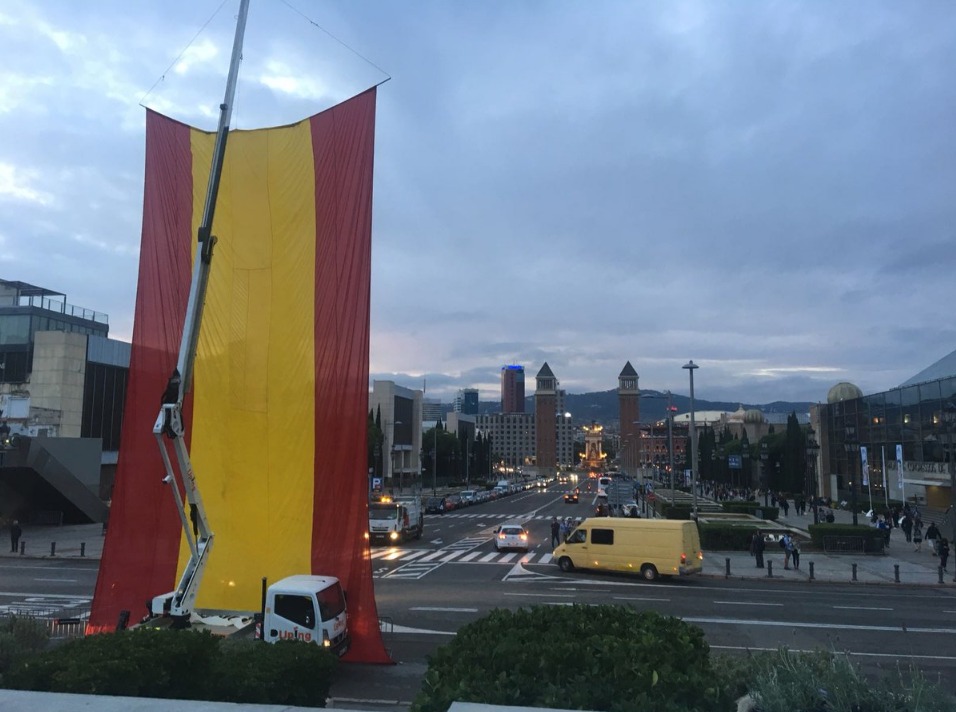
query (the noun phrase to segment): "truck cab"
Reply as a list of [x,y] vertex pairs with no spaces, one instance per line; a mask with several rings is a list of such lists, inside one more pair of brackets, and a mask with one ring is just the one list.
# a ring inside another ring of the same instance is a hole
[[345,594],[337,578],[325,576],[303,575],[294,575],[285,578],[267,588],[266,604],[262,632],[262,639],[271,643],[286,639],[296,639],[320,645],[340,656],[346,653],[351,643],[347,625],[347,608]]

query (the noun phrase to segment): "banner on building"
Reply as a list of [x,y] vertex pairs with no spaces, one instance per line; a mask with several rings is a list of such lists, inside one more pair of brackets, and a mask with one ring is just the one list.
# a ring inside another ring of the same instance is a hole
[[861,461],[862,483],[863,486],[869,486],[869,469],[867,453],[867,448],[861,445],[860,450]]
[[904,489],[904,472],[903,449],[902,444],[896,444],[896,453],[898,477],[898,487],[902,493]]

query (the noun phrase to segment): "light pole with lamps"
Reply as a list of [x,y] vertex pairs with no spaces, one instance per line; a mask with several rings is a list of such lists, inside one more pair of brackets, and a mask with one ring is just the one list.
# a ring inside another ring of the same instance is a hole
[[668,453],[668,462],[670,469],[670,488],[673,493],[675,486],[675,478],[673,438],[673,413],[675,409],[672,403],[672,393],[669,389],[660,394],[651,394],[643,395],[640,397],[655,398],[667,397],[667,409],[666,413],[667,421]]
[[956,429],[956,403],[950,398],[942,408],[941,421],[948,438],[948,450],[946,454],[950,479],[950,500],[951,504],[950,509],[951,524],[953,529],[951,543],[956,543],[956,463],[954,463],[954,455],[953,446]]
[[854,426],[846,426],[845,431],[844,447],[847,453],[848,465],[848,477],[850,477],[850,492],[853,526],[858,525],[857,499],[855,478],[850,473],[860,447],[860,444],[857,438]]
[[815,432],[812,427],[809,427],[807,433],[806,449],[807,459],[807,495],[810,497],[814,520],[814,525],[819,523],[817,500],[817,490],[815,474],[816,470],[816,458],[820,450],[820,446],[815,439]]
[[764,506],[769,508],[769,447],[767,441],[760,442],[761,477],[764,499]]
[[694,401],[694,370],[700,367],[691,360],[681,368],[689,370],[690,392],[690,421],[689,432],[691,444],[691,459],[693,502],[693,511],[695,519],[697,518],[698,509],[697,494],[697,480],[698,452],[696,436],[695,414]]

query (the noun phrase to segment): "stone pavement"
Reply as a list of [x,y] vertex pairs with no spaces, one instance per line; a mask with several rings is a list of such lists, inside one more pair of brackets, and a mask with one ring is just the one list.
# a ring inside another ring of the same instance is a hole
[[0,535],[0,558],[16,558],[22,556],[26,558],[78,558],[101,559],[105,535],[102,524],[82,524],[80,525],[44,526],[22,525],[23,533],[20,540],[20,547],[17,553],[10,552],[9,529],[4,529]]

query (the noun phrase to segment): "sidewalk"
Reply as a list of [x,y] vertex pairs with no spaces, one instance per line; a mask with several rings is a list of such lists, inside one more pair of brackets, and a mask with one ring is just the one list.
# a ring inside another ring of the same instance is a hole
[[[928,542],[923,542],[922,551],[916,553],[914,544],[906,542],[902,529],[894,528],[885,554],[868,554],[856,553],[834,554],[804,549],[800,557],[800,569],[784,569],[784,552],[769,545],[765,552],[765,562],[772,563],[772,578],[768,577],[769,569],[757,569],[753,558],[748,552],[730,551],[705,552],[704,575],[726,577],[727,558],[730,562],[731,578],[810,581],[810,564],[813,563],[814,581],[844,583],[875,584],[896,584],[897,566],[900,584],[917,585],[939,585],[939,559],[932,554],[932,549]],[[809,508],[805,515],[797,515],[792,504],[789,516],[779,515],[777,523],[802,533],[809,540],[808,526],[813,524],[813,513]],[[943,572],[943,585],[955,586],[956,562],[951,555],[947,571]],[[836,524],[852,524],[852,513],[846,510],[832,509]],[[858,524],[867,525],[866,517],[858,514]],[[856,580],[853,579],[853,564],[856,564]]]
[[[23,533],[20,539],[20,546],[17,553],[10,552],[9,530],[3,529],[0,544],[0,558],[74,558],[101,559],[105,537],[102,524],[81,524],[79,525],[45,526],[22,525]],[[23,554],[18,553],[22,548]]]

